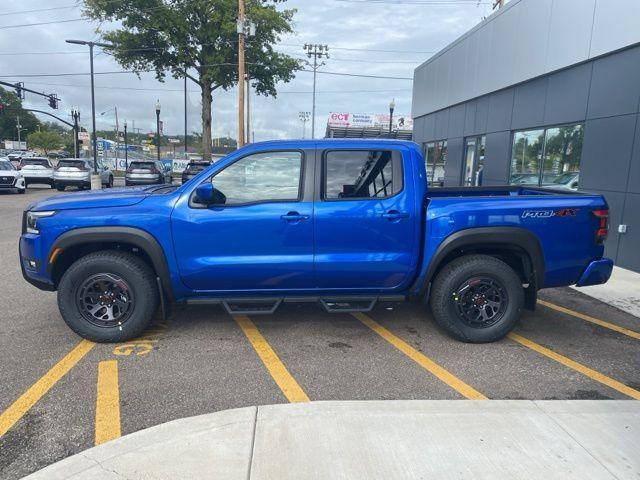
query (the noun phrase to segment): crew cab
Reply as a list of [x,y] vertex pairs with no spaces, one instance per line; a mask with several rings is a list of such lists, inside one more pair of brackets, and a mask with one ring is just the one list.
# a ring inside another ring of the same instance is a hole
[[58,305],[65,322],[82,337],[101,342],[118,342],[137,336],[147,327],[157,309],[173,302],[223,305],[230,314],[271,313],[283,302],[318,302],[329,312],[368,311],[378,302],[412,300],[430,303],[434,320],[455,338],[469,342],[490,342],[502,337],[515,326],[523,308],[534,309],[539,289],[572,285],[585,286],[607,282],[613,261],[602,257],[608,229],[608,206],[601,195],[518,186],[427,189],[423,155],[413,142],[390,140],[331,140],[275,141],[248,145],[218,161],[181,186],[163,185],[54,196],[30,205],[24,214],[19,253],[24,279],[43,290],[58,290]]

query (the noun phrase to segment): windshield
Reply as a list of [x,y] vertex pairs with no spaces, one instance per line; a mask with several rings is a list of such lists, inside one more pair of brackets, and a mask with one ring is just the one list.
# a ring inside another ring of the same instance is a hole
[[14,170],[13,164],[10,161],[6,160],[0,160],[0,170]]

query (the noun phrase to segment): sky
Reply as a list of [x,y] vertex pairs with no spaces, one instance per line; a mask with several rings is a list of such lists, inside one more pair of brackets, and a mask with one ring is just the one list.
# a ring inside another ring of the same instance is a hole
[[[306,43],[328,44],[330,57],[319,71],[395,77],[413,77],[413,69],[474,26],[492,12],[487,0],[288,0],[283,7],[298,9],[294,19],[294,34],[282,38],[277,49],[297,57],[305,56],[302,47]],[[75,75],[31,77],[26,75],[81,73],[89,72],[88,47],[66,44],[65,39],[99,40],[98,23],[85,20],[75,21],[82,16],[76,0],[2,0],[0,8],[0,80],[11,82],[23,81],[28,89],[57,94],[61,99],[59,111],[51,110],[42,97],[26,94],[25,107],[46,110],[68,119],[72,107],[81,110],[81,124],[89,130],[91,118],[90,79],[88,75]],[[131,74],[96,75],[97,129],[115,129],[115,108],[117,108],[120,131],[126,118],[130,132],[134,127],[146,133],[155,129],[155,104],[159,99],[165,134],[180,135],[184,133],[184,104],[183,81],[169,77],[161,84],[151,73],[138,76]],[[412,81],[339,76],[319,73],[317,77],[316,120],[316,137],[323,137],[329,112],[387,113],[390,101],[395,100],[397,114],[410,116]],[[298,72],[293,82],[278,84],[278,98],[251,97],[251,130],[256,141],[302,137],[302,124],[297,113],[312,110],[312,73]],[[237,136],[237,90],[214,91],[212,109],[212,136]],[[188,132],[201,130],[199,89],[194,83],[188,86]],[[123,70],[114,59],[96,49],[95,72],[106,72]],[[74,21],[28,26],[22,25],[65,20]],[[310,121],[306,128],[306,137],[310,136]],[[103,31],[111,28],[109,24],[101,24]],[[51,119],[40,114],[42,120]]]

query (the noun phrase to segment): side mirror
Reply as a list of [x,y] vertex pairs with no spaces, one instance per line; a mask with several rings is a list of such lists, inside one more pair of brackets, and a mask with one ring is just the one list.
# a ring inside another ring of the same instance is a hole
[[207,181],[198,186],[195,191],[195,202],[200,204],[209,205],[224,205],[226,202],[226,197],[220,191],[215,189],[213,185],[210,181]]

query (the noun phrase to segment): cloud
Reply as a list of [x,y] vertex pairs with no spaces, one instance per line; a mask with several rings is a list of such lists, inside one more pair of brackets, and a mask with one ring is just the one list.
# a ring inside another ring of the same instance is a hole
[[[412,77],[414,68],[429,57],[429,53],[393,53],[339,49],[334,47],[432,52],[438,51],[480,21],[489,8],[470,0],[469,5],[432,5],[351,3],[334,0],[289,0],[284,7],[297,9],[294,34],[283,39],[280,50],[302,58],[302,43],[320,43],[329,45],[331,57],[323,69],[334,72],[406,77]],[[126,118],[129,127],[149,131],[155,129],[155,102],[160,99],[165,133],[179,135],[184,132],[184,105],[183,82],[169,77],[165,83],[158,83],[152,74],[143,74],[139,79],[133,74],[96,75],[96,119],[98,128],[115,128],[115,117],[113,108],[117,106],[120,128]],[[67,38],[96,39],[96,22],[82,21],[20,28],[0,29],[0,54],[19,53],[24,55],[0,55],[0,75],[51,74],[89,72],[88,48],[64,43]],[[316,137],[324,134],[327,114],[332,111],[346,111],[364,113],[385,113],[391,99],[395,97],[397,114],[409,114],[411,107],[411,81],[335,76],[319,74],[317,78]],[[301,137],[302,125],[298,119],[298,111],[312,111],[312,73],[299,72],[290,84],[280,84],[277,99],[251,95],[251,127],[256,140]],[[1,79],[10,82],[23,81],[28,88],[58,94],[62,101],[56,114],[67,117],[70,108],[80,108],[83,126],[90,127],[91,103],[88,76],[61,76],[57,77],[14,77]],[[236,136],[237,128],[236,100],[237,90],[213,92],[213,136]],[[82,16],[78,7],[52,11],[0,16],[0,26],[73,19]],[[200,130],[200,96],[196,84],[188,85],[188,131]],[[99,52],[95,58],[95,72],[123,70],[110,56]],[[69,5],[63,0],[32,0],[28,10]],[[27,10],[22,0],[4,0],[1,13]],[[25,105],[49,111],[45,100],[29,94]],[[53,52],[46,55],[25,55],[29,52]]]

